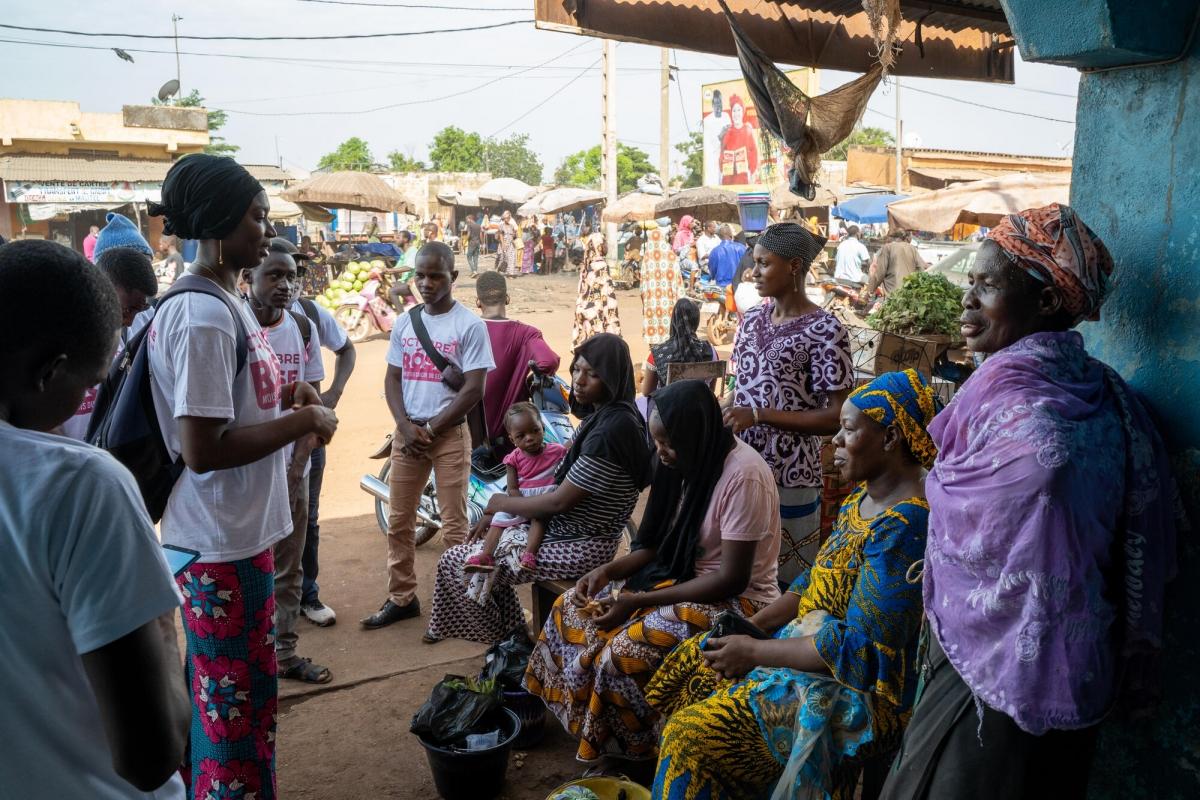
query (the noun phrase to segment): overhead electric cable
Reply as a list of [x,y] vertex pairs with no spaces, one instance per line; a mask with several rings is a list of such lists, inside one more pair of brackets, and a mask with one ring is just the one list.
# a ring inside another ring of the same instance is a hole
[[535,21],[531,19],[522,19],[484,25],[466,27],[394,32],[347,34],[330,34],[299,36],[252,36],[230,35],[205,36],[201,35],[178,35],[139,34],[116,32],[95,32],[21,26],[4,23],[0,23],[0,28],[39,33],[53,33],[94,38],[126,38],[156,40],[171,40],[177,39],[207,41],[319,41],[377,39],[449,33],[456,33],[489,30],[516,25],[530,24]]

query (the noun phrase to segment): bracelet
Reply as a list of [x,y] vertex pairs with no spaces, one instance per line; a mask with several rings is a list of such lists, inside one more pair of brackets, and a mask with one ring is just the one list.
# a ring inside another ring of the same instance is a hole
[[432,437],[437,435],[430,422],[427,421],[424,426],[424,428]]
[[760,409],[757,407],[752,407],[752,417],[755,425],[760,424],[760,420],[759,413]]

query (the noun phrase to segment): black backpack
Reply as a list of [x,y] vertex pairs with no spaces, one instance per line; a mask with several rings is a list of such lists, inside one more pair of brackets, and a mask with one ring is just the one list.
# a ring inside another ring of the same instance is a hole
[[[151,323],[146,325],[133,337],[99,389],[86,438],[88,442],[109,452],[134,475],[151,519],[156,523],[161,519],[173,488],[185,467],[182,458],[172,459],[167,449],[154,406],[148,348],[144,345],[151,328]],[[210,280],[185,272],[157,302],[156,309],[175,296],[191,292],[206,294],[224,302],[232,314],[236,330],[236,374],[240,374],[248,358],[248,333],[233,299]]]

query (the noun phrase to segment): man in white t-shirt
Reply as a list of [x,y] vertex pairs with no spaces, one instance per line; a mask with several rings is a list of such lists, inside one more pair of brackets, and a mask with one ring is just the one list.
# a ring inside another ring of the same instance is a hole
[[871,258],[866,247],[859,239],[860,232],[858,226],[852,224],[847,230],[845,237],[838,246],[836,252],[836,265],[834,277],[838,282],[856,288],[861,288],[866,281],[866,272],[865,268]]
[[[180,599],[133,476],[104,451],[49,433],[77,408],[86,389],[106,375],[121,324],[119,304],[111,283],[78,253],[51,242],[29,240],[0,246],[0,351],[6,368],[0,384],[0,593],[5,619],[0,628],[0,680],[7,688],[3,718],[11,733],[0,752],[0,795],[6,797],[129,800],[136,798],[184,798],[184,789],[176,771],[184,755],[190,711],[173,628]],[[45,309],[27,300],[44,292],[54,286],[55,325],[45,326]]]
[[697,257],[699,261],[699,265],[703,268],[707,266],[709,256],[716,247],[720,245],[722,240],[717,234],[717,222],[710,220],[704,224],[703,233],[696,239]]
[[485,323],[451,296],[457,274],[451,249],[443,243],[431,242],[422,247],[416,258],[416,283],[425,303],[419,312],[433,349],[463,376],[460,388],[448,387],[443,374],[420,340],[412,319],[417,309],[399,318],[391,334],[384,394],[396,425],[389,482],[390,506],[388,538],[389,596],[377,613],[361,621],[364,628],[375,629],[421,614],[416,591],[414,530],[416,509],[432,468],[435,475],[445,543],[450,546],[464,542],[468,529],[466,503],[472,442],[465,416],[482,400],[486,372],[495,366]]
[[[291,523],[289,534],[274,546],[275,643],[279,678],[322,684],[332,680],[330,669],[297,656],[297,624],[300,615],[302,576],[302,559],[308,526],[308,476],[316,437],[309,435],[287,446],[284,452]],[[244,279],[249,288],[247,302],[265,333],[279,365],[280,379],[283,384],[303,382],[316,386],[324,377],[319,333],[307,318],[288,309],[298,280],[297,265],[287,249],[273,242],[267,258],[255,268],[245,272]]]
[[[313,449],[309,477],[309,497],[308,524],[302,560],[303,581],[302,586],[301,613],[312,623],[322,627],[337,623],[334,609],[322,601],[318,582],[319,568],[319,506],[326,460],[325,446],[321,444]],[[289,310],[305,316],[315,325],[320,337],[320,345],[334,354],[335,358],[332,378],[327,387],[320,391],[322,403],[328,408],[336,409],[355,366],[356,354],[354,343],[350,341],[345,331],[329,311],[311,300],[300,297],[302,280],[295,285],[293,302]],[[296,262],[301,279],[308,268],[308,254],[298,250],[285,239],[272,239],[272,247],[290,253]]]

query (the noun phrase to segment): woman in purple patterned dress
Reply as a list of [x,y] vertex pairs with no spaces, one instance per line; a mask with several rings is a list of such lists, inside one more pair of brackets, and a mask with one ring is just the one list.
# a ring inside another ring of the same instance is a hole
[[848,334],[838,320],[809,300],[804,290],[805,275],[826,240],[791,222],[769,226],[754,247],[753,281],[764,302],[746,312],[737,332],[732,358],[736,372],[735,390],[724,417],[741,439],[760,452],[774,472],[779,491],[784,534],[780,554],[779,580],[791,581],[810,566],[818,547],[821,489],[820,437],[838,432],[838,413],[854,383]]

